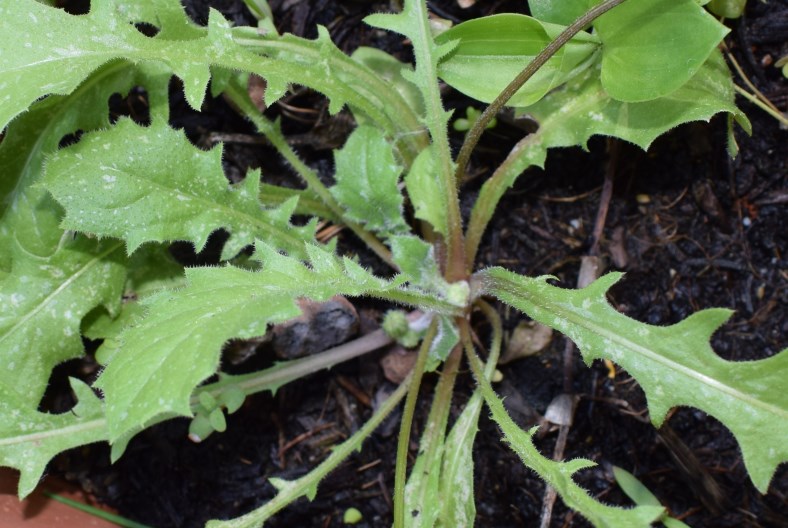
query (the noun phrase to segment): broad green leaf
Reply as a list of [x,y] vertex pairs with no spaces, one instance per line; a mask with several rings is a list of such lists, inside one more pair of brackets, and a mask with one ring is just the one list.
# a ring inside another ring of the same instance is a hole
[[542,21],[556,24],[569,25],[595,5],[601,2],[601,0],[528,0],[528,5],[532,16]]
[[343,148],[335,152],[335,177],[336,183],[329,191],[345,210],[344,215],[351,220],[365,225],[367,229],[381,233],[384,237],[388,237],[409,232],[409,228],[403,217],[403,198],[398,186],[401,168],[396,162],[392,148],[381,131],[377,128],[362,125],[355,129],[346,142]]
[[447,210],[444,205],[447,200],[444,187],[436,176],[436,163],[434,146],[424,150],[418,155],[404,179],[409,197],[414,209],[415,216],[430,223],[435,231],[445,236],[448,234],[448,225]]
[[580,145],[585,148],[588,139],[595,134],[613,136],[633,143],[645,149],[659,136],[681,124],[693,121],[707,121],[717,113],[726,112],[734,116],[745,128],[749,129],[749,123],[734,102],[735,91],[730,73],[720,52],[714,51],[702,67],[689,81],[673,92],[656,100],[639,103],[628,103],[615,100],[608,95],[594,72],[586,72],[571,81],[563,88],[547,95],[542,101],[520,111],[536,119],[540,130],[525,140],[530,144],[529,148],[543,150],[547,148]]
[[0,380],[0,467],[10,467],[18,469],[21,473],[18,489],[20,499],[28,495],[37,485],[51,459],[57,454],[68,449],[95,442],[106,440],[106,423],[103,419],[103,404],[88,386],[78,380],[70,378],[71,386],[78,400],[74,408],[62,414],[50,414],[37,411],[35,407],[30,408],[27,396],[12,389]]
[[613,99],[628,102],[648,101],[669,95],[694,77],[729,30],[710,15],[693,0],[638,0],[626,2],[600,17],[595,23],[595,28],[603,44],[601,78],[603,87]]
[[80,321],[94,306],[103,305],[113,314],[117,312],[126,271],[123,244],[112,240],[101,241],[89,240],[81,236],[72,241],[65,235],[63,244],[51,258],[40,258],[25,254],[23,250],[14,251],[15,258],[11,272],[0,284],[0,352],[4,366],[0,371],[0,383],[25,393],[27,408],[36,409],[49,380],[51,370],[59,363],[83,355],[83,347],[80,335]]
[[640,506],[630,509],[625,509],[600,503],[572,480],[572,475],[580,470],[595,466],[594,462],[586,459],[575,459],[568,461],[555,461],[545,457],[537,450],[532,439],[538,428],[534,427],[527,432],[522,430],[512,419],[506,411],[502,401],[494,392],[489,382],[482,372],[482,365],[475,353],[471,352],[469,360],[483,398],[491,412],[491,416],[501,429],[504,435],[504,439],[521,459],[525,465],[534,471],[558,492],[566,505],[580,513],[598,528],[648,528],[664,511],[661,507],[647,506]]
[[213,231],[223,228],[232,233],[221,254],[224,259],[230,258],[258,238],[264,239],[278,247],[299,256],[303,256],[303,244],[314,238],[314,223],[297,229],[289,221],[296,202],[290,201],[275,209],[264,210],[259,203],[259,172],[253,170],[237,188],[228,184],[221,166],[222,150],[219,146],[206,153],[193,146],[182,131],[171,129],[165,122],[155,121],[150,127],[142,127],[127,119],[122,119],[112,129],[85,134],[79,143],[56,153],[47,164],[45,186],[66,211],[62,227],[103,236],[119,237],[126,241],[130,253],[146,242],[190,240],[199,252]]
[[[527,16],[515,14],[500,14],[467,21],[444,32],[436,38],[436,43],[441,44],[457,41],[456,47],[439,64],[438,73],[443,80],[461,92],[477,100],[488,103],[492,102],[500,93],[523,69],[540,52],[563,30],[563,26],[545,23]],[[599,38],[585,32],[581,32],[557,52],[508,102],[508,106],[527,106],[539,100],[548,91],[561,84],[587,66],[592,55],[599,47]]]
[[36,186],[42,172],[45,158],[55,152],[62,137],[80,130],[88,130],[109,126],[107,102],[112,93],[126,94],[133,85],[145,84],[153,101],[163,86],[166,99],[166,87],[170,74],[166,70],[147,68],[143,71],[118,60],[101,68],[69,96],[53,96],[35,104],[9,127],[0,146],[0,259],[0,270],[10,271],[13,245],[15,240],[26,253],[44,258],[53,255],[63,236],[63,230],[59,227],[62,211],[43,188]]
[[118,337],[121,347],[95,384],[105,393],[111,442],[140,428],[159,415],[191,415],[189,399],[195,387],[217,370],[221,346],[230,338],[249,338],[265,334],[267,325],[300,315],[295,299],[308,298],[320,301],[336,295],[381,294],[397,285],[373,276],[349,260],[341,260],[317,246],[307,246],[310,267],[293,258],[285,256],[263,243],[257,242],[258,255],[263,264],[263,271],[253,272],[231,267],[211,268],[191,268],[186,270],[187,286],[177,291],[164,291],[145,299],[148,314],[140,323],[126,330]]
[[756,487],[765,493],[776,467],[788,459],[788,392],[781,390],[788,372],[788,349],[764,360],[733,362],[724,360],[715,354],[709,343],[710,336],[732,315],[728,309],[709,309],[698,312],[678,324],[662,327],[641,323],[614,310],[606,300],[606,292],[622,275],[611,272],[580,291],[563,289],[547,284],[547,277],[527,278],[496,267],[481,273],[485,291],[527,314],[535,320],[559,330],[575,342],[588,365],[595,359],[609,359],[622,366],[644,388],[652,421],[658,426],[662,424],[669,410],[677,406],[693,406],[717,418],[733,432],[741,447],[745,464]]

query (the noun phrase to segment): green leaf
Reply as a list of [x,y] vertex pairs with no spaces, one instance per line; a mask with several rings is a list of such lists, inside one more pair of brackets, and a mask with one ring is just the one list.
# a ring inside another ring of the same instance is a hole
[[303,255],[303,244],[314,238],[314,224],[297,228],[288,223],[296,202],[291,200],[276,209],[264,210],[259,203],[259,172],[253,171],[235,188],[228,184],[221,166],[222,149],[218,147],[205,153],[190,143],[183,132],[171,129],[166,123],[156,121],[149,127],[142,127],[127,119],[122,119],[112,129],[85,134],[79,143],[56,153],[49,161],[44,182],[46,187],[66,210],[62,227],[103,236],[119,237],[126,241],[130,253],[146,242],[157,241],[189,240],[201,251],[212,232],[223,227],[232,234],[223,249],[222,257],[227,260],[258,238],[264,239],[280,248],[299,256]]
[[669,95],[683,85],[697,73],[729,30],[710,15],[693,0],[638,0],[624,3],[597,19],[595,28],[603,44],[601,77],[603,87],[613,99],[628,102],[648,101]]
[[[184,82],[184,88],[189,104],[197,110],[201,107],[210,73],[207,65],[220,62],[221,58],[233,44],[229,34],[229,25],[216,11],[212,12],[207,33],[203,30],[195,31],[181,22],[176,31],[165,26],[162,33],[151,39],[143,35],[129,22],[138,21],[119,1],[94,2],[88,15],[76,16],[31,0],[18,0],[0,5],[0,47],[4,52],[0,57],[0,90],[3,94],[0,116],[0,129],[37,99],[48,94],[68,94],[98,67],[115,58],[123,57],[133,61],[146,60],[163,60]],[[160,21],[148,19],[152,24]]]
[[584,459],[575,459],[563,462],[555,461],[543,456],[534,445],[532,439],[538,428],[534,427],[527,432],[522,430],[510,417],[504,407],[501,399],[496,395],[487,379],[482,372],[482,365],[477,356],[471,351],[469,360],[480,390],[494,420],[502,430],[505,440],[521,459],[525,465],[534,471],[558,492],[566,505],[582,514],[596,527],[615,528],[646,528],[665,511],[660,507],[648,506],[640,506],[630,509],[625,509],[600,503],[572,480],[572,475],[581,470],[596,465],[592,461]]
[[335,175],[336,183],[329,191],[344,208],[346,217],[353,221],[364,224],[371,231],[379,232],[386,237],[406,233],[410,230],[403,217],[403,198],[398,186],[399,178],[402,170],[395,160],[392,148],[381,131],[377,128],[362,125],[355,129],[346,142],[343,148],[335,152]]
[[595,5],[602,0],[528,0],[531,15],[536,18],[545,22],[565,25],[569,25]]
[[61,362],[83,355],[83,347],[80,335],[80,323],[83,316],[95,306],[104,305],[113,314],[117,312],[126,272],[123,245],[116,241],[94,241],[80,236],[73,240],[65,240],[63,245],[51,258],[39,258],[16,250],[12,271],[0,284],[0,349],[4,366],[0,371],[0,383],[10,387],[24,386],[27,408],[36,408],[46,388],[52,368]]
[[434,247],[417,236],[409,235],[407,236],[396,236],[391,238],[390,243],[394,260],[401,272],[408,280],[412,284],[432,293],[444,293],[449,286],[441,274],[434,252]]
[[[417,88],[403,76],[403,71],[412,72],[412,66],[404,63],[382,50],[364,46],[359,46],[351,55],[352,59],[364,65],[374,72],[385,82],[393,87],[407,103],[409,107],[415,110],[419,115],[424,111],[422,98]],[[404,75],[412,75],[411,72]]]
[[124,331],[118,338],[123,345],[95,384],[105,393],[111,441],[139,429],[159,415],[191,415],[190,396],[196,386],[216,371],[222,345],[231,338],[250,338],[264,334],[267,326],[299,315],[296,298],[308,298],[321,301],[336,295],[379,294],[397,285],[373,276],[347,259],[343,261],[317,246],[308,246],[309,267],[263,243],[257,242],[258,257],[263,263],[263,271],[253,272],[231,267],[186,269],[187,286],[175,292],[165,291],[149,297],[145,302],[149,313],[139,324]]
[[[438,44],[458,42],[450,54],[441,61],[437,72],[443,80],[461,92],[477,100],[488,103],[492,102],[499,94],[524,68],[537,55],[565,28],[561,26],[541,22],[534,18],[516,14],[501,14],[471,20],[453,27],[436,38]],[[599,38],[585,32],[580,32],[556,53],[508,102],[508,106],[526,106],[535,102],[550,90],[566,81],[588,65],[588,60],[599,47]]]
[[445,361],[449,354],[459,341],[459,331],[452,318],[444,315],[436,315],[438,318],[438,330],[430,348],[425,370],[429,372],[434,371]]
[[743,14],[747,0],[711,0],[708,4],[709,11],[721,17],[734,19],[739,17]]
[[21,473],[18,488],[18,494],[20,498],[27,496],[37,485],[51,459],[60,452],[85,444],[106,440],[106,424],[103,418],[103,404],[88,386],[72,377],[70,383],[78,401],[74,408],[63,414],[51,414],[38,412],[35,407],[30,408],[28,397],[12,389],[0,380],[0,467],[10,467],[18,469]]
[[60,140],[66,134],[108,125],[107,99],[114,93],[126,93],[134,84],[144,83],[148,89],[153,112],[160,112],[162,98],[166,104],[167,81],[170,74],[160,68],[136,69],[123,62],[114,62],[99,69],[93,77],[68,96],[54,96],[38,103],[11,124],[0,147],[0,166],[3,170],[0,187],[0,268],[7,272],[0,283],[0,359],[12,368],[0,370],[0,380],[13,386],[24,379],[29,396],[28,405],[35,407],[44,391],[51,369],[64,360],[80,356],[84,350],[79,335],[80,319],[97,305],[116,315],[126,274],[122,244],[110,241],[98,242],[68,234],[59,227],[62,210],[38,183],[45,157],[55,151]]
[[405,396],[409,383],[409,378],[399,386],[391,396],[385,401],[380,406],[365,424],[348,439],[333,448],[330,455],[314,469],[305,475],[293,481],[289,481],[279,478],[272,478],[268,481],[277,489],[277,495],[272,499],[262,506],[238,518],[230,520],[211,520],[206,524],[206,528],[260,528],[264,522],[297,499],[303,497],[313,500],[316,495],[318,483],[355,451],[360,450],[362,443],[384,420]]
[[600,357],[616,362],[638,381],[646,393],[651,420],[660,426],[671,408],[685,405],[700,409],[718,419],[733,432],[741,447],[745,464],[756,487],[765,493],[776,466],[788,459],[788,392],[781,390],[788,367],[788,350],[763,360],[740,362],[725,361],[715,354],[709,343],[710,336],[730,317],[731,311],[722,309],[703,310],[674,325],[662,327],[641,323],[615,311],[606,300],[606,292],[622,275],[612,272],[582,290],[563,289],[547,284],[547,277],[527,278],[496,267],[481,273],[485,291],[527,314],[535,320],[559,330],[575,342],[587,364]]
[[614,465],[613,470],[614,476],[618,484],[628,497],[637,505],[642,505],[661,506],[660,502],[647,487],[640,482],[632,473]]
[[585,147],[589,138],[596,134],[613,136],[633,143],[645,149],[658,137],[678,125],[693,121],[707,121],[717,113],[728,112],[748,129],[749,123],[734,102],[735,93],[730,73],[720,52],[714,51],[698,72],[685,84],[668,95],[655,100],[639,103],[628,103],[615,100],[609,96],[593,71],[585,72],[561,89],[553,92],[536,104],[522,110],[538,122],[539,130],[526,140],[530,145],[528,150],[537,149],[543,151],[548,148],[579,145]]
[[63,230],[59,227],[62,211],[43,188],[34,185],[39,179],[46,157],[57,150],[58,144],[63,137],[74,132],[109,126],[107,101],[113,93],[126,94],[134,84],[146,84],[153,100],[159,89],[155,85],[163,85],[166,98],[166,85],[170,74],[165,71],[148,69],[141,71],[122,62],[114,62],[101,68],[87,81],[69,96],[52,96],[34,105],[10,125],[0,146],[0,239],[0,270],[10,271],[12,258],[12,247],[15,242],[27,253],[41,257],[52,256],[63,236]]
[[447,237],[448,229],[447,209],[443,205],[447,200],[445,190],[439,179],[435,177],[436,169],[434,147],[429,147],[421,152],[414,161],[410,170],[405,177],[405,182],[408,194],[415,210],[415,216],[430,223],[437,232]]
[[[454,168],[448,140],[448,123],[451,113],[444,110],[439,88],[437,70],[439,60],[451,52],[456,42],[437,44],[433,41],[425,2],[418,0],[405,0],[400,14],[373,14],[364,19],[368,24],[402,34],[411,40],[416,61],[414,71],[404,70],[402,75],[419,89],[424,103],[424,121],[432,139],[432,145],[419,153],[406,179],[409,195],[417,211],[415,216],[430,221],[436,231],[447,237],[450,227],[461,223],[456,196],[454,177]],[[411,181],[417,189],[411,189]],[[424,191],[428,196],[420,196]],[[428,207],[426,200],[431,200]]]
[[[646,486],[641,483],[636,477],[627,471],[619,467],[613,466],[613,471],[616,481],[625,493],[636,505],[649,506],[662,506],[659,501]],[[667,528],[690,528],[686,524],[679,520],[668,516],[666,511],[660,520]]]

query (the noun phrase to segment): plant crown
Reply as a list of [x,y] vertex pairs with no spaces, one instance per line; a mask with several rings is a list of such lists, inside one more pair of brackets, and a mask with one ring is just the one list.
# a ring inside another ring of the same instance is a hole
[[[728,362],[714,354],[708,339],[731,315],[726,309],[702,310],[674,326],[652,326],[621,315],[608,304],[605,293],[621,276],[611,272],[582,290],[563,289],[550,284],[550,277],[525,277],[501,268],[474,268],[479,241],[503,194],[529,166],[543,166],[549,148],[586,144],[592,134],[617,137],[646,149],[660,135],[678,125],[724,113],[747,129],[748,121],[735,106],[732,79],[717,46],[728,31],[693,0],[631,0],[612,9],[567,41],[507,103],[538,123],[485,182],[465,227],[460,216],[455,162],[447,139],[450,114],[441,103],[439,80],[483,103],[490,103],[523,68],[576,19],[600,2],[593,0],[529,0],[532,16],[504,14],[468,21],[433,36],[424,0],[404,0],[402,13],[369,15],[367,24],[403,35],[412,45],[416,64],[407,65],[379,50],[360,48],[350,57],[338,50],[323,27],[314,41],[277,33],[264,0],[246,0],[260,20],[259,28],[233,27],[214,9],[205,28],[190,22],[178,0],[94,1],[88,14],[76,16],[34,0],[0,0],[0,168],[0,465],[20,470],[19,497],[32,492],[53,455],[92,442],[109,442],[116,460],[135,433],[173,416],[193,417],[190,435],[197,440],[226,427],[224,415],[238,410],[247,394],[268,390],[359,354],[344,347],[240,377],[221,374],[220,353],[227,340],[260,337],[270,325],[298,316],[298,299],[326,300],[336,295],[377,297],[424,313],[418,320],[394,314],[387,323],[412,345],[422,339],[416,369],[369,421],[309,474],[292,481],[271,479],[279,493],[269,503],[235,520],[209,522],[210,528],[257,526],[300,496],[314,497],[320,480],[355,449],[404,397],[406,403],[403,431],[406,444],[421,373],[442,367],[420,454],[405,486],[403,459],[399,464],[394,522],[399,526],[469,526],[474,520],[472,447],[482,406],[487,405],[510,447],[571,506],[597,526],[648,526],[665,512],[651,502],[629,509],[602,504],[572,480],[574,472],[594,464],[587,460],[554,461],[537,452],[530,432],[516,426],[489,384],[501,342],[495,312],[481,299],[492,296],[572,338],[587,364],[600,357],[622,365],[646,391],[650,417],[658,426],[672,407],[686,404],[712,414],[735,434],[754,485],[764,493],[777,466],[788,458],[788,393],[780,388],[788,368],[788,351],[759,361]],[[189,105],[199,111],[206,97],[224,96],[268,139],[306,184],[302,191],[263,183],[259,170],[250,170],[242,182],[230,185],[222,169],[222,146],[202,151],[168,123],[171,77],[178,77]],[[266,80],[265,104],[271,106],[295,84],[321,92],[329,101],[332,115],[348,108],[358,125],[335,155],[334,185],[326,186],[287,144],[278,124],[261,113],[248,97],[247,82],[252,73]],[[76,404],[68,414],[41,413],[39,405],[55,365],[84,355],[82,336],[104,340],[95,356],[104,368],[93,387],[71,378]],[[395,271],[390,278],[376,276],[315,238],[318,217],[346,225]],[[168,255],[168,243],[185,240],[202,250],[210,234],[221,229],[229,233],[218,267],[183,268]],[[138,87],[147,95],[151,124],[143,126],[127,118],[109,122],[108,99]],[[478,382],[477,391],[447,433],[451,390],[463,350]],[[467,324],[474,306],[490,319],[494,329],[487,365],[480,363]],[[141,22],[158,29],[153,37],[136,29]],[[78,141],[60,149],[62,138],[79,133]],[[306,224],[292,224],[293,214],[312,216]],[[380,332],[376,346],[391,340]],[[219,382],[203,383],[219,372]]]

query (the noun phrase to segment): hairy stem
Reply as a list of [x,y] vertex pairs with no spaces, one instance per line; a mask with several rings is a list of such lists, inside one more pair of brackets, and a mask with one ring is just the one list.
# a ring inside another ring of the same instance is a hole
[[317,174],[304,163],[288,143],[277,124],[270,121],[252,104],[244,90],[234,82],[230,82],[224,92],[231,100],[257,128],[259,132],[265,135],[271,143],[295,170],[308,186],[338,218],[342,218],[343,223],[385,262],[393,268],[397,269],[390,251],[375,235],[356,222],[350,221],[344,217],[344,210],[331,194],[329,190],[320,180]]
[[597,18],[627,0],[608,0],[594,7],[579,18],[558,35],[555,40],[549,43],[498,96],[485,110],[468,133],[458,155],[455,176],[455,185],[460,185],[464,178],[465,170],[471,154],[485,129],[492,119],[515,93],[563,46],[573,37],[588,26]]
[[479,299],[475,304],[487,319],[492,327],[492,336],[490,349],[484,373],[487,379],[491,378],[496,366],[500,355],[503,336],[503,328],[501,318],[497,311],[490,304],[483,300]]
[[[432,470],[438,457],[442,456],[442,449],[444,445],[454,386],[459,369],[460,361],[462,357],[462,346],[456,346],[444,363],[436,389],[426,426],[422,435],[421,444],[423,451],[423,469],[428,472]],[[430,478],[424,480],[419,491],[419,496],[411,503],[416,507],[430,506],[425,504],[424,494],[428,492],[430,487]],[[423,515],[422,510],[418,514]]]
[[428,329],[419,351],[416,363],[413,368],[412,379],[405,402],[398,439],[397,454],[395,470],[394,509],[394,528],[404,528],[405,524],[404,500],[407,468],[408,450],[413,418],[418,397],[419,390],[429,352],[436,335],[438,326],[437,319],[433,319]]
[[286,482],[274,498],[258,509],[236,519],[225,521],[211,521],[207,524],[207,528],[244,528],[259,527],[266,520],[298,498],[304,496],[309,496],[311,490],[315,489],[320,481],[324,478],[354,451],[359,449],[362,441],[371,434],[399,403],[411,387],[413,375],[410,375],[380,407],[370,419],[352,436],[347,440],[334,448],[328,458],[307,474],[294,481]]

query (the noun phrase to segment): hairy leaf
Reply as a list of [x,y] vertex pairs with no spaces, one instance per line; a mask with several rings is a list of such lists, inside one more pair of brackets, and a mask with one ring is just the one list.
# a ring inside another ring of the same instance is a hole
[[274,248],[258,241],[257,248],[263,271],[253,272],[231,267],[186,269],[188,285],[177,292],[167,291],[149,297],[145,302],[149,313],[139,324],[124,331],[118,338],[122,346],[96,383],[105,393],[111,441],[138,429],[160,414],[190,415],[189,397],[196,386],[216,371],[222,344],[232,338],[249,338],[265,334],[267,324],[281,322],[300,314],[296,299],[305,297],[316,300],[325,300],[337,294],[352,295],[383,292],[396,286],[373,276],[349,260],[344,261],[316,246],[307,246],[310,268],[293,258],[279,254]]
[[639,0],[626,2],[600,17],[595,23],[595,28],[603,44],[601,78],[603,87],[613,99],[628,102],[648,101],[669,95],[691,79],[700,69],[729,30],[710,15],[693,0]]
[[436,293],[444,293],[449,286],[441,274],[434,252],[434,247],[417,236],[409,235],[392,237],[390,241],[394,261],[399,267],[403,275],[408,279],[410,283],[424,289],[426,291]]
[[[202,104],[209,75],[209,64],[219,62],[227,49],[233,47],[227,23],[216,13],[212,14],[209,30],[193,31],[181,23],[176,33],[170,26],[164,34],[166,38],[150,38],[141,34],[130,22],[136,21],[136,11],[128,13],[120,1],[112,0],[93,2],[89,15],[76,16],[31,0],[14,0],[0,3],[0,47],[4,52],[0,57],[0,90],[3,94],[0,116],[0,129],[38,98],[50,94],[68,94],[98,67],[113,59],[121,57],[134,61],[145,60],[162,60],[183,80],[187,99],[192,106],[198,109]],[[146,22],[157,23],[149,18]]]
[[350,55],[352,59],[364,65],[374,72],[385,82],[391,85],[407,104],[420,115],[424,111],[422,98],[416,86],[404,78],[402,71],[412,71],[412,67],[380,49],[361,46]]
[[225,179],[221,164],[222,149],[218,147],[205,153],[192,145],[181,131],[173,130],[165,123],[156,121],[149,127],[142,127],[127,119],[122,119],[112,129],[86,134],[78,144],[60,151],[49,160],[44,185],[67,211],[61,226],[65,228],[124,239],[130,253],[147,241],[190,240],[199,252],[213,231],[224,227],[232,235],[223,248],[222,258],[226,259],[235,255],[244,247],[261,238],[295,255],[303,256],[303,243],[314,238],[314,223],[298,229],[288,222],[296,202],[292,200],[275,209],[264,210],[259,203],[259,173],[253,170],[238,187],[231,187]]
[[330,188],[331,193],[345,209],[345,216],[351,220],[364,224],[368,230],[378,232],[387,237],[409,232],[409,228],[403,217],[403,198],[398,186],[401,169],[394,157],[394,152],[384,136],[383,132],[376,128],[362,125],[352,133],[341,150],[335,151],[335,174],[336,184]]
[[97,306],[103,306],[114,315],[117,311],[126,271],[122,244],[110,241],[96,242],[64,232],[58,225],[62,214],[60,207],[38,183],[45,157],[55,151],[60,140],[66,134],[108,125],[107,100],[112,93],[126,93],[134,84],[144,83],[148,89],[152,113],[159,113],[165,120],[167,80],[171,74],[160,68],[131,68],[127,63],[115,62],[100,68],[93,77],[68,96],[54,96],[38,103],[11,124],[0,147],[0,165],[3,171],[0,186],[0,265],[7,273],[0,284],[0,358],[11,368],[0,370],[0,380],[12,386],[24,378],[29,396],[28,405],[35,407],[43,393],[51,369],[59,363],[84,353],[79,331],[81,317]]
[[26,394],[20,394],[0,380],[0,467],[10,467],[18,469],[21,473],[18,488],[18,494],[21,499],[29,494],[37,485],[49,461],[57,454],[68,449],[95,442],[106,440],[106,423],[103,419],[103,404],[88,386],[78,380],[70,378],[71,386],[76,395],[78,402],[69,412],[57,415],[40,412],[28,405],[28,398]]
[[[458,41],[452,52],[440,62],[438,69],[439,76],[450,85],[465,94],[485,103],[491,103],[499,94],[543,48],[563,30],[563,26],[545,23],[527,16],[515,14],[500,14],[472,20],[460,24],[440,34],[435,41],[439,44]],[[599,48],[599,38],[585,32],[580,32],[554,55],[508,102],[508,106],[527,106],[537,101],[550,90],[566,81],[588,65],[593,52]]]
[[572,475],[581,470],[596,465],[592,461],[585,459],[575,459],[568,461],[555,461],[545,457],[537,450],[532,439],[538,428],[534,427],[526,433],[512,419],[506,411],[502,401],[494,392],[489,382],[482,372],[482,364],[472,350],[468,358],[485,402],[490,410],[492,418],[502,430],[505,440],[526,465],[534,471],[550,485],[554,487],[566,504],[580,513],[599,528],[646,528],[665,511],[660,507],[650,506],[639,506],[629,510],[600,503],[572,480]]
[[715,354],[709,343],[710,336],[730,317],[731,312],[723,309],[708,309],[696,313],[678,324],[662,327],[641,323],[615,311],[606,300],[606,292],[622,275],[612,272],[582,290],[566,290],[547,284],[547,278],[526,278],[499,268],[491,268],[481,273],[485,291],[529,315],[535,320],[561,331],[574,341],[588,364],[599,358],[609,359],[619,364],[638,381],[646,393],[651,420],[659,427],[672,407],[684,405],[700,409],[717,418],[733,432],[741,447],[745,464],[756,487],[765,493],[776,466],[788,459],[788,392],[780,390],[788,370],[788,350],[763,360],[737,362],[725,361]]
[[116,241],[94,241],[80,236],[75,240],[66,240],[61,248],[50,258],[36,258],[18,250],[11,273],[0,283],[0,351],[4,365],[0,372],[0,383],[10,387],[19,387],[23,384],[27,407],[35,410],[47,385],[52,368],[65,360],[80,356],[83,352],[80,330],[81,318],[96,305],[105,305],[112,314],[117,312],[126,271],[123,244]]
[[[402,34],[409,38],[413,45],[416,62],[414,71],[405,70],[401,73],[419,89],[424,103],[425,113],[424,121],[432,138],[432,147],[421,151],[405,181],[412,202],[416,196],[422,204],[428,198],[420,196],[422,191],[429,190],[430,212],[413,201],[417,211],[417,217],[431,216],[430,223],[436,220],[438,224],[432,224],[438,232],[446,236],[450,225],[461,223],[455,198],[456,194],[453,178],[453,163],[449,147],[447,130],[450,113],[444,110],[437,81],[438,62],[452,50],[457,42],[450,42],[439,45],[433,42],[425,3],[418,0],[405,0],[401,14],[377,14],[368,16],[365,20],[368,24]],[[411,181],[417,184],[419,189],[410,189]],[[414,173],[414,169],[417,164],[422,168]],[[424,171],[431,167],[430,173]]]
[[429,147],[419,154],[405,177],[407,191],[415,210],[415,216],[430,223],[437,232],[446,236],[449,230],[448,225],[447,210],[444,206],[446,199],[445,189],[439,179],[435,177],[436,171],[434,151],[434,147]]

